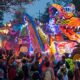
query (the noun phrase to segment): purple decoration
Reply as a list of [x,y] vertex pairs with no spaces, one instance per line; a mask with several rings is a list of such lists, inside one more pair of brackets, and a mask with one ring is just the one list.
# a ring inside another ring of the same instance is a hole
[[16,35],[16,33],[12,28],[8,31],[11,31],[9,33],[12,35]]

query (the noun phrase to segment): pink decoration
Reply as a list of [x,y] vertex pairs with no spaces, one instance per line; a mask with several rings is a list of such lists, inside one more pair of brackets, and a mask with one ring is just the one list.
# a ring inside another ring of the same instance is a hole
[[37,50],[41,50],[40,46],[37,39],[36,35],[33,28],[32,27],[31,23],[29,26],[30,36],[30,37],[34,50],[39,49]]

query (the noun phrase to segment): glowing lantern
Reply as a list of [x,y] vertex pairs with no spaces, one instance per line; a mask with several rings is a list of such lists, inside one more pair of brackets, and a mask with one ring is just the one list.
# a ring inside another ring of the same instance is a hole
[[7,26],[10,27],[13,25],[10,23],[8,23]]

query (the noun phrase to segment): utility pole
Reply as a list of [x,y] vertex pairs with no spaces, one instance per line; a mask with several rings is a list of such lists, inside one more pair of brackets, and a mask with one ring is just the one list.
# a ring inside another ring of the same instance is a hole
[[41,14],[39,9],[39,11],[39,22],[40,20],[40,16]]
[[40,11],[40,9],[38,13],[37,12],[39,20],[40,22],[40,16],[41,18],[42,14]]

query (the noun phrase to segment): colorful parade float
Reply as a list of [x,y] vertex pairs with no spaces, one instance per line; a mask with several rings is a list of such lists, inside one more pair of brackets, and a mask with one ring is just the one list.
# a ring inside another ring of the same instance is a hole
[[47,54],[48,53],[52,55],[55,55],[55,58],[59,58],[59,57],[68,53],[68,56],[73,58],[75,60],[80,60],[80,53],[77,53],[73,54],[75,48],[77,47],[74,47],[80,43],[80,20],[77,16],[76,18],[75,11],[75,6],[72,4],[71,4],[64,6],[64,7],[58,4],[52,4],[49,8],[49,21],[48,23],[44,23],[47,25],[44,26],[45,30],[45,32],[41,27],[43,24],[41,25],[40,21],[38,25],[37,25],[35,21],[34,21],[32,17],[31,17],[27,14],[23,14],[23,17],[22,24],[18,24],[17,26],[16,22],[12,21],[13,22],[5,23],[7,24],[3,26],[5,27],[0,28],[0,47],[2,48],[6,48],[8,50],[12,49],[16,51],[15,52],[16,56],[18,56],[20,52],[23,52],[27,54],[27,53],[31,53],[31,51],[36,51],[34,50],[40,51],[44,54]]
[[37,30],[36,25],[33,19],[29,15],[25,13],[24,15],[23,13],[22,23],[21,24],[17,24],[17,23],[13,21],[5,24],[1,29],[0,27],[0,48],[3,48],[9,50],[15,50],[16,57],[17,56],[18,56],[20,52],[26,53],[24,54],[30,53],[30,50],[34,51],[35,50],[42,51],[44,49],[43,46],[43,45]]
[[73,4],[69,4],[63,7],[61,5],[57,4],[52,4],[49,8],[50,19],[49,22],[48,26],[48,30],[51,29],[49,30],[53,33],[51,34],[50,32],[50,36],[54,37],[54,43],[56,47],[56,50],[57,52],[60,56],[68,53],[68,56],[72,57],[74,60],[80,60],[80,55],[79,50],[76,54],[76,52],[74,53],[75,48],[76,48],[75,46],[80,43],[80,18],[76,17],[75,12],[75,6]]

